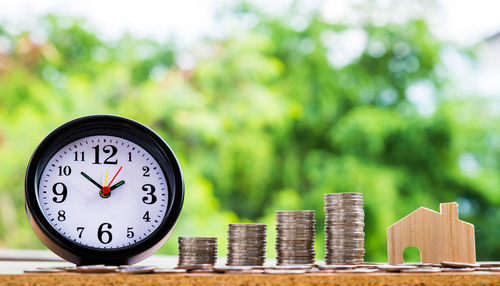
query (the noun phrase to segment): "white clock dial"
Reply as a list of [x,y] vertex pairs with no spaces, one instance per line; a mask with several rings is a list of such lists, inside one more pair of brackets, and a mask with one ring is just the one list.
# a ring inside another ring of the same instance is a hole
[[67,145],[55,153],[49,161],[42,173],[39,181],[38,202],[45,217],[56,231],[72,241],[93,248],[120,248],[135,244],[152,234],[160,225],[165,216],[168,204],[168,187],[165,175],[160,166],[153,156],[140,146],[126,139],[114,136],[100,135],[81,138]]

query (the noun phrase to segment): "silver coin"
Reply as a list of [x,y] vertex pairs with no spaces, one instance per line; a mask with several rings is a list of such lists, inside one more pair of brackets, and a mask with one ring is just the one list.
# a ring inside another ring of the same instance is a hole
[[316,224],[314,217],[309,218],[291,217],[276,217],[276,223],[280,225],[291,224],[296,224],[315,225],[315,222]]
[[[299,261],[288,261],[278,262],[277,265],[280,266],[297,265],[309,264],[313,264],[314,262],[314,260],[303,260]],[[283,270],[286,271],[288,270]]]
[[248,248],[238,247],[228,246],[228,252],[237,252],[252,253],[261,252],[266,250],[266,248],[265,247],[253,248]]
[[22,272],[27,273],[60,273],[65,271],[61,269],[45,268],[36,268],[34,269],[27,269]]
[[298,233],[309,234],[313,234],[315,233],[315,229],[313,227],[309,228],[304,228],[293,226],[289,227],[277,227],[276,230],[279,233]]
[[228,247],[228,251],[234,253],[243,253],[254,254],[256,253],[265,252],[265,248],[260,248],[256,249],[248,248],[245,249],[233,248]]
[[265,245],[244,244],[237,244],[239,245],[232,244],[228,244],[228,249],[246,250],[260,250],[265,249]]
[[285,258],[292,257],[296,258],[301,257],[299,258],[306,257],[314,257],[315,255],[316,254],[311,252],[313,251],[304,251],[299,253],[295,252],[277,251],[278,258]]
[[277,257],[277,261],[294,260],[308,260],[313,259],[316,257],[313,255],[304,254],[302,255],[278,255]]
[[228,260],[226,263],[227,266],[249,266],[262,265],[266,262],[265,261],[264,259],[246,260],[238,259],[240,260],[233,259],[235,260]]
[[183,242],[185,243],[179,243],[179,247],[181,248],[186,247],[217,247],[218,244],[217,243],[209,242],[195,242],[187,243]]
[[245,252],[241,251],[243,252],[231,252],[227,254],[228,259],[229,258],[231,257],[240,258],[248,258],[253,259],[259,257],[265,257],[266,253],[265,251],[255,252]]
[[244,227],[229,227],[228,229],[228,233],[237,232],[247,232],[254,233],[252,232],[259,233],[265,233],[267,230],[267,226],[266,228],[262,228]]
[[477,268],[481,266],[478,264],[464,263],[460,262],[456,262],[442,261],[441,264],[446,267],[459,268]]
[[351,199],[353,200],[338,200],[332,199],[334,200],[324,200],[324,208],[339,207],[345,206],[345,207],[361,209],[363,206],[364,205],[363,200]]
[[475,272],[475,271],[480,268],[441,268],[441,272]]
[[328,249],[335,253],[356,253],[365,252],[365,249],[363,248],[351,248],[347,249],[343,248],[330,248]]
[[194,257],[201,258],[210,257],[214,257],[218,254],[214,253],[209,253],[200,252],[196,253],[182,253],[180,256],[184,257],[182,258]]
[[247,230],[249,229],[243,230],[237,229],[239,230],[229,230],[228,233],[229,235],[238,234],[244,235],[242,234],[249,235],[260,236],[264,236],[266,235],[266,231],[262,230],[263,231]]
[[180,263],[182,263],[188,261],[194,261],[197,263],[195,264],[199,264],[203,261],[207,261],[207,263],[211,261],[214,261],[218,258],[215,256],[212,257],[208,256],[193,256],[191,257],[180,257],[179,259]]
[[179,259],[179,261],[178,265],[182,265],[201,264],[213,264],[216,262],[216,258],[212,258],[202,259],[198,258],[194,259],[194,258],[192,259]]
[[404,269],[400,270],[400,272],[409,273],[430,273],[441,272],[441,268],[435,267],[417,267],[419,268],[408,269]]
[[186,241],[217,241],[217,237],[178,237],[179,240]]
[[488,268],[468,268],[471,269],[475,269],[477,271],[481,271],[496,272],[500,272],[500,267],[490,267]]
[[228,274],[237,274],[241,275],[246,274],[263,274],[266,272],[263,270],[249,269],[251,270],[230,270],[223,273]]
[[228,235],[228,241],[232,241],[236,242],[245,241],[262,242],[264,241],[265,243],[267,236],[265,235],[261,236],[253,235],[235,234],[232,234]]
[[351,207],[362,208],[363,206],[363,200],[361,199],[326,199],[328,200],[324,200],[324,207],[335,206],[346,206]]
[[476,263],[480,265],[480,267],[489,267],[487,268],[494,267],[500,267],[500,261],[481,261],[483,262],[478,262]]
[[252,270],[252,267],[250,266],[214,266],[213,269],[216,272],[220,273],[224,273],[228,271],[241,271]]
[[188,269],[187,271],[190,273],[198,273],[202,274],[201,273],[205,274],[210,273],[214,273],[213,269]]
[[303,214],[308,215],[314,215],[315,211],[313,210],[288,210],[286,211],[275,211],[276,215],[299,215]]
[[116,272],[123,274],[141,274],[152,273],[158,268],[155,266],[133,266],[125,268],[119,269]]
[[264,263],[264,261],[249,260],[245,260],[243,261],[229,261],[225,264],[228,266],[252,266],[263,265]]
[[85,266],[78,266],[75,271],[81,273],[107,273],[114,272],[119,268],[116,266],[94,265],[87,265]]
[[277,266],[273,266],[272,269],[279,270],[308,270],[316,266],[313,264],[309,264],[307,265],[289,265]]
[[307,270],[283,270],[271,269],[267,269],[263,271],[265,272],[263,273],[268,274],[275,274],[273,275],[280,274],[288,275],[291,274],[301,274],[306,273]]
[[330,193],[324,194],[324,198],[338,197],[343,198],[355,197],[359,197],[362,198],[362,193],[350,192],[342,192],[340,193]]
[[259,262],[258,264],[254,264],[254,265],[258,265],[265,261],[265,257],[263,256],[260,256],[256,257],[229,257],[227,258],[227,262],[235,263],[248,262]]
[[178,274],[187,273],[186,269],[182,269],[164,268],[158,268],[154,270],[154,273],[163,274]]
[[402,270],[412,269],[416,269],[418,267],[414,265],[389,265],[385,264],[387,265],[380,265],[376,267],[379,269],[388,272],[398,272]]
[[360,217],[353,218],[355,217],[351,217],[347,218],[333,218],[325,220],[325,225],[344,225],[351,226],[364,227],[364,218],[358,218]]
[[211,269],[213,268],[213,264],[185,264],[181,265],[179,265],[174,269]]
[[277,265],[280,266],[299,265],[310,264],[314,264],[314,259],[286,259],[288,260],[283,260],[277,261]]
[[189,251],[190,250],[201,250],[199,251],[206,250],[208,251],[215,250],[218,248],[216,245],[205,246],[207,245],[181,245],[183,246],[179,246],[178,249],[183,250]]
[[356,265],[318,265],[317,267],[322,270],[330,270],[345,269],[352,269],[356,268]]

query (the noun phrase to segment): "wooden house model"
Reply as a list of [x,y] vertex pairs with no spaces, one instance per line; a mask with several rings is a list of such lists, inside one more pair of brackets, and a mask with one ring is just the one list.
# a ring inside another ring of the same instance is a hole
[[408,247],[416,247],[419,249],[422,263],[439,263],[443,261],[470,263],[476,263],[475,248],[474,227],[472,224],[459,220],[458,215],[458,203],[440,203],[440,213],[434,211],[423,207],[419,208],[392,225],[387,230],[387,238],[388,256],[389,264],[403,264],[403,252]]

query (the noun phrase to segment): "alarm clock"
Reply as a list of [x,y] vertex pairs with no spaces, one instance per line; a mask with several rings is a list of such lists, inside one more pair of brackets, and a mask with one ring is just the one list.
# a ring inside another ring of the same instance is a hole
[[35,233],[44,244],[57,255],[78,265],[100,264],[113,265],[131,264],[141,261],[156,252],[166,241],[171,234],[178,219],[183,204],[184,192],[184,183],[180,165],[173,151],[162,138],[151,129],[133,120],[113,115],[93,115],[75,119],[62,125],[50,133],[35,150],[28,165],[25,178],[25,205],[28,218]]

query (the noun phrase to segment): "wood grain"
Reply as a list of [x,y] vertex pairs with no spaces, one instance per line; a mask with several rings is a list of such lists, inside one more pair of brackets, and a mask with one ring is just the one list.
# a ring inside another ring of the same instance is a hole
[[408,247],[417,247],[420,251],[422,263],[438,263],[446,261],[472,263],[476,263],[475,249],[474,228],[472,224],[459,220],[458,215],[458,203],[440,203],[440,213],[421,207],[402,219],[390,226],[387,230],[387,238],[388,256],[389,264],[399,264],[403,263],[403,252]]
[[46,274],[0,275],[0,285],[37,285],[41,286],[50,285],[145,285],[265,285],[374,285],[381,285],[500,285],[500,274],[484,273],[447,273],[425,274],[382,273],[368,274],[287,274],[281,275],[259,274],[248,275],[238,274],[159,274],[137,275],[103,274],[78,274],[65,273],[61,274]]

